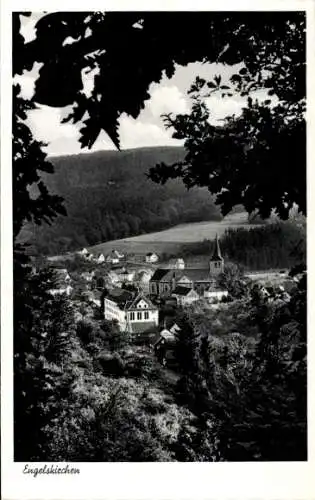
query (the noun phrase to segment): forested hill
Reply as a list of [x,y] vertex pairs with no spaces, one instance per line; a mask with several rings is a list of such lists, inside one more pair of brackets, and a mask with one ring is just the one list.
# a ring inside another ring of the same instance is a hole
[[24,239],[31,237],[37,251],[47,254],[55,254],[110,240],[163,229],[179,223],[207,220],[218,220],[222,217],[207,189],[195,188],[187,191],[181,180],[171,180],[165,186],[157,185],[147,178],[146,174],[151,167],[160,162],[171,163],[184,158],[184,149],[180,147],[151,147],[121,151],[107,151],[49,158],[55,167],[55,173],[44,178],[49,190],[64,197],[68,216],[61,216],[50,226],[44,225],[40,227],[26,225],[22,235]]

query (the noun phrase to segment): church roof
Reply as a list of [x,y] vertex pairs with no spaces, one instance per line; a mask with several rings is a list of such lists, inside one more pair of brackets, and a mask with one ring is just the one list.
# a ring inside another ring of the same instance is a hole
[[177,282],[186,277],[188,280],[195,282],[207,282],[211,279],[208,268],[188,268],[184,269],[157,269],[152,276],[151,281],[156,281],[171,282],[174,277],[176,282]]
[[218,235],[216,235],[214,251],[212,257],[211,256],[211,261],[223,261],[223,257],[222,256],[220,247],[219,242]]
[[154,273],[151,279],[153,281],[159,281],[167,275],[170,271],[170,269],[164,269],[158,268]]

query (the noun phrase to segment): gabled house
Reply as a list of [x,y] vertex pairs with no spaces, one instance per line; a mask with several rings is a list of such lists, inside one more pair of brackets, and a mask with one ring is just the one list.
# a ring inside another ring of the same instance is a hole
[[114,288],[105,295],[104,300],[104,317],[108,320],[115,320],[118,322],[120,330],[135,334],[149,332],[153,332],[158,328],[159,313],[158,308],[154,306],[148,297],[141,293],[119,288]]
[[54,272],[55,276],[54,279],[53,286],[49,291],[50,294],[54,296],[57,295],[62,295],[64,294],[69,296],[74,288],[71,285],[71,278],[67,270],[68,269],[55,269]]
[[124,256],[124,255],[120,253],[116,250],[112,250],[112,252],[108,255],[106,256],[105,261],[108,263],[113,264],[111,265],[119,264],[122,258],[123,260]]
[[125,267],[122,267],[122,268],[118,270],[119,269],[115,270],[115,271],[121,283],[129,283],[133,282],[135,275],[135,271],[132,270]]
[[163,328],[153,346],[155,354],[159,361],[163,365],[172,364],[176,363],[176,358],[175,353],[177,342],[177,337],[180,329],[176,323],[170,328]]
[[88,253],[84,255],[85,259],[91,262],[94,260],[94,257],[92,253]]
[[76,253],[78,253],[78,255],[85,256],[89,253],[87,249],[85,248],[84,248]]
[[218,286],[216,282],[213,282],[204,292],[203,297],[209,302],[223,301],[221,300],[224,298],[229,296],[227,295],[229,295],[227,290],[224,290]]
[[108,255],[106,256],[105,260],[107,263],[114,264],[119,264],[120,262],[124,257],[124,255],[120,253],[120,252],[116,250],[112,250],[112,252]]
[[85,271],[87,272],[82,272],[80,276],[81,276],[82,279],[88,282],[92,282],[93,278],[94,278],[95,272],[93,271]]
[[178,269],[185,269],[185,262],[183,258],[174,258],[170,260],[168,266],[169,268]]
[[172,293],[172,297],[176,298],[177,304],[179,306],[187,306],[200,299],[199,295],[194,289],[182,286],[177,286]]
[[158,262],[159,258],[157,254],[155,253],[150,252],[146,254],[145,259],[146,263],[154,263]]
[[96,262],[100,264],[100,263],[104,263],[105,261],[105,257],[103,253],[102,253],[98,254],[98,255],[95,260],[96,260]]

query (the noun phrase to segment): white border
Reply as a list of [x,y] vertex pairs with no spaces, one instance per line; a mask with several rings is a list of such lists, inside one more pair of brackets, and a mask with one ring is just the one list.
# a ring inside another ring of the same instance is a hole
[[[132,2],[125,0],[104,2],[92,0],[88,2],[72,2],[68,0],[57,0],[47,3],[38,0],[18,1],[3,0],[1,7],[1,239],[1,273],[2,389],[1,394],[2,426],[2,494],[4,500],[78,499],[185,499],[190,500],[214,498],[250,500],[260,499],[285,500],[315,500],[315,466],[314,448],[309,445],[309,461],[304,463],[249,463],[245,464],[219,463],[212,464],[202,463],[185,464],[145,463],[73,464],[81,469],[81,476],[39,476],[35,479],[22,474],[24,463],[13,463],[13,450],[12,331],[12,260],[11,131],[11,11],[74,10],[199,10],[306,10],[308,26],[307,39],[308,61],[308,211],[308,256],[312,256],[314,237],[312,210],[313,175],[310,166],[315,165],[314,142],[314,94],[315,85],[314,70],[315,66],[314,55],[315,40],[314,31],[314,2],[310,0],[237,0],[211,2],[204,0],[195,0],[191,3],[171,0],[167,2],[136,0]],[[309,377],[308,389],[309,397],[309,444],[315,443],[313,420],[314,410],[314,342],[312,335],[315,316],[311,306],[314,295],[313,269],[315,265],[310,257],[308,261],[309,279],[309,309],[308,313],[309,357],[308,369]]]

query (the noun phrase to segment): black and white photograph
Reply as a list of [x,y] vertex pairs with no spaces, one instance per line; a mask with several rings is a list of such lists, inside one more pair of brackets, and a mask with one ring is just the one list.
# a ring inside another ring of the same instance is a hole
[[31,464],[40,462],[45,473],[59,463],[76,475],[76,463],[137,462],[304,462],[308,461],[307,374],[307,242],[306,11],[300,9],[276,11],[156,11],[134,10],[126,11],[90,10],[87,2],[84,11],[16,11],[12,13],[12,208],[13,267],[13,460],[36,476]]

